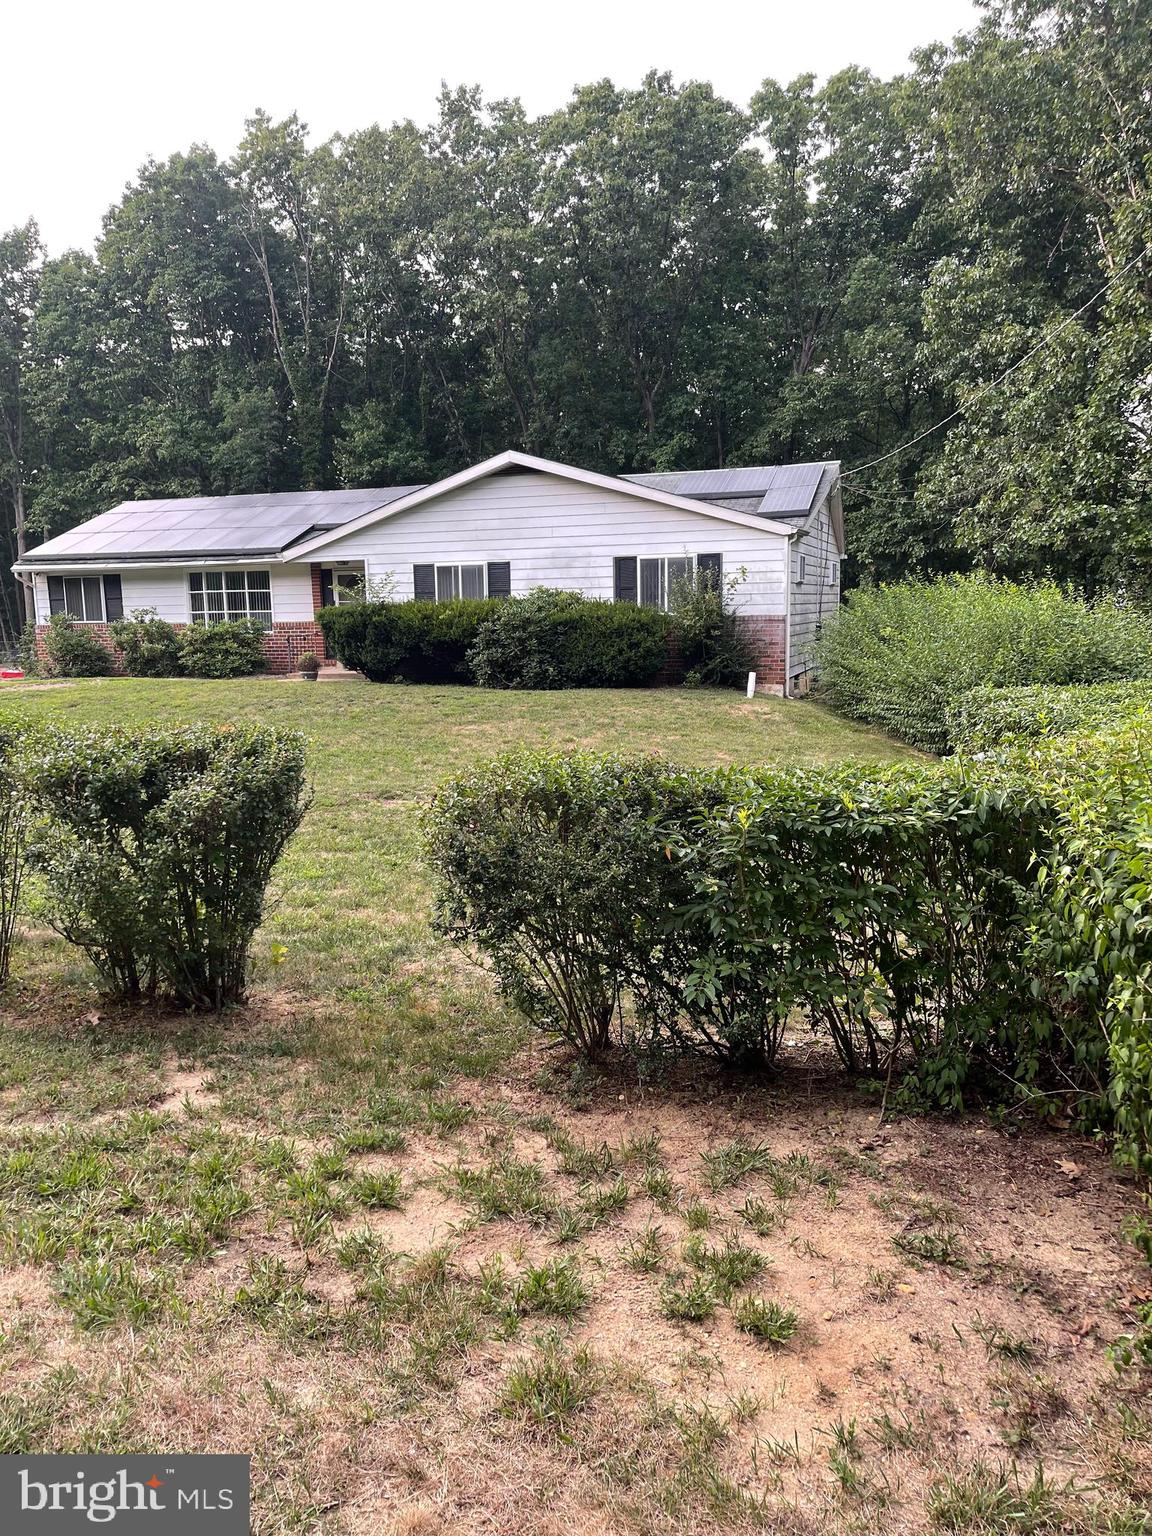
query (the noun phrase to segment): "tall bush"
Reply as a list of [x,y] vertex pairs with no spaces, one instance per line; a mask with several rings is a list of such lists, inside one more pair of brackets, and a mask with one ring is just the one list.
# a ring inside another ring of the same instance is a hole
[[743,636],[732,599],[741,579],[738,575],[722,583],[712,571],[696,570],[688,577],[672,582],[669,610],[685,672],[685,685],[725,687],[743,684],[755,664],[753,652]]
[[503,601],[486,617],[469,652],[469,667],[478,685],[496,688],[552,689],[644,686],[650,683],[666,662],[670,619],[661,611],[630,604],[590,600],[575,592],[541,588],[524,597]]
[[471,681],[467,657],[482,623],[506,601],[499,599],[461,599],[449,602],[355,602],[322,609],[317,617],[328,645],[341,662],[374,682],[463,683]]
[[946,723],[949,741],[955,749],[984,753],[1011,739],[1041,740],[1121,725],[1141,711],[1152,708],[1152,681],[1127,680],[1090,685],[1041,685],[1011,688],[986,686],[963,693],[949,706]]
[[89,629],[72,621],[66,614],[59,613],[51,616],[42,643],[44,658],[44,669],[48,675],[58,677],[91,677],[108,675],[113,669],[112,658],[108,650]]
[[36,858],[45,883],[51,922],[64,937],[83,948],[110,990],[122,999],[161,994],[192,1008],[217,1008],[243,999],[249,947],[260,920],[270,874],[307,808],[303,740],[297,734],[264,727],[221,727],[135,733],[122,730],[46,733],[28,768],[29,791],[48,824]]
[[139,609],[122,619],[111,622],[110,630],[114,643],[121,654],[123,669],[133,677],[174,677],[181,673],[181,651],[179,633],[173,625],[160,618],[155,609]]
[[1092,604],[1051,583],[1022,586],[978,575],[860,589],[850,595],[836,618],[825,626],[817,648],[821,696],[843,713],[880,726],[926,750],[940,752],[949,748],[948,708],[961,694],[982,684],[1000,685],[1089,683],[1152,676],[1152,630],[1144,612],[1108,601]]
[[21,757],[22,747],[28,733],[11,723],[0,720],[0,991],[7,984],[10,974],[11,958],[26,866],[29,820]]

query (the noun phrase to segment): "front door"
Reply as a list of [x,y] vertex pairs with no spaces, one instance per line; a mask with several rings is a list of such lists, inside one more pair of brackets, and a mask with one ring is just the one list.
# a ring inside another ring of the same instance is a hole
[[[354,570],[341,570],[321,567],[319,574],[320,594],[321,606],[326,607],[352,601],[361,598],[364,594],[364,575],[362,571]],[[336,659],[330,655],[326,639],[324,643],[325,659],[330,660]]]

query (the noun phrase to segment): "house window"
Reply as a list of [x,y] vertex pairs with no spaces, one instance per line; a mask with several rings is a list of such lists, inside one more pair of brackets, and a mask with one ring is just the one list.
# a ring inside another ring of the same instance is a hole
[[803,553],[798,555],[797,559],[796,574],[796,584],[803,586],[806,580],[807,566],[807,556]]
[[667,610],[670,598],[678,583],[692,580],[695,569],[695,556],[640,558],[639,563],[639,605]]
[[189,574],[190,617],[193,624],[208,625],[251,618],[268,631],[272,626],[272,609],[269,572],[263,571],[241,571],[195,571]]
[[698,577],[704,578],[719,591],[723,577],[723,559],[719,553],[672,557],[642,557],[630,556],[616,557],[614,561],[614,599],[619,602],[633,602],[642,605],[667,610],[679,583],[696,581]]
[[419,564],[413,565],[413,592],[415,600],[430,601],[449,601],[460,598],[469,599],[503,598],[511,595],[511,567],[508,561],[491,561],[485,563]]
[[839,578],[839,560],[832,558],[827,561],[826,578],[826,585],[831,586],[837,586]]
[[435,592],[437,601],[449,601],[461,598],[477,599],[486,597],[486,573],[484,564],[453,564],[435,566]]
[[49,576],[47,580],[50,614],[65,613],[76,622],[91,623],[107,622],[123,617],[122,585],[120,575],[99,576]]

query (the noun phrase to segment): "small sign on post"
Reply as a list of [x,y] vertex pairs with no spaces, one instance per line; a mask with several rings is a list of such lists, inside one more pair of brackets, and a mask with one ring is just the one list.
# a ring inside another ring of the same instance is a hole
[[751,699],[755,696],[757,673],[753,671],[748,673],[747,692],[747,698]]

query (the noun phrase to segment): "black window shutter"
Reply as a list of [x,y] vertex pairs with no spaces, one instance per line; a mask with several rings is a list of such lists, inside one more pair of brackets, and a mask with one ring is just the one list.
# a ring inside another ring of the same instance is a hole
[[121,576],[117,574],[106,574],[103,578],[103,582],[105,617],[108,622],[122,618],[124,613]]
[[614,595],[616,601],[636,603],[637,599],[637,557],[616,557],[614,561]]
[[704,577],[712,590],[717,591],[721,589],[723,577],[723,563],[722,554],[718,553],[698,554],[696,562],[698,577]]
[[511,596],[510,562],[487,562],[487,592],[489,598],[505,598]]
[[49,575],[47,579],[50,614],[62,613],[66,611],[66,603],[64,581],[62,577]]
[[436,596],[435,573],[435,566],[431,564],[420,564],[413,567],[414,579],[414,597],[418,600],[435,601]]
[[334,601],[333,570],[321,567],[320,578],[321,607],[333,606]]

